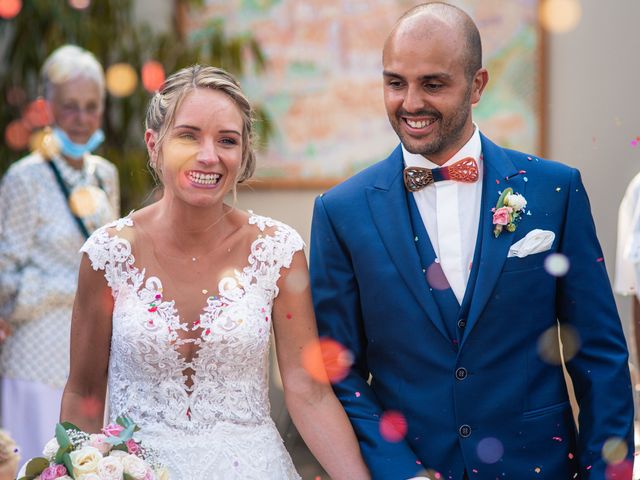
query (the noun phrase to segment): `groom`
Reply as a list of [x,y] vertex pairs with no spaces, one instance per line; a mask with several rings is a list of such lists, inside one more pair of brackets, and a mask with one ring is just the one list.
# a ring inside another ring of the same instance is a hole
[[[577,169],[497,146],[482,134],[472,121],[471,108],[480,99],[489,77],[481,62],[481,43],[476,25],[462,10],[444,3],[429,3],[410,10],[398,21],[385,44],[383,54],[384,99],[390,123],[402,142],[387,158],[319,197],[315,203],[311,244],[311,271],[314,302],[320,333],[343,343],[354,355],[352,371],[335,387],[359,438],[362,452],[376,480],[399,480],[438,471],[443,479],[629,479],[633,452],[633,408],[626,347],[585,192]],[[563,361],[572,380],[580,411],[576,427],[563,374]],[[558,325],[563,339],[563,359],[558,340]]]

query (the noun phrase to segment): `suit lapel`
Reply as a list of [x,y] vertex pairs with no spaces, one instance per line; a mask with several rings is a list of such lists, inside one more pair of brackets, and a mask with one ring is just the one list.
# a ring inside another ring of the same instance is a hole
[[415,245],[413,232],[410,219],[402,174],[403,166],[402,150],[399,146],[385,162],[385,168],[374,186],[368,188],[366,193],[373,220],[380,236],[391,258],[407,286],[428,317],[445,338],[449,339],[442,317],[428,286]]
[[474,258],[474,262],[479,262],[477,276],[469,310],[466,327],[461,342],[461,348],[477,322],[489,299],[499,278],[510,247],[513,241],[514,234],[505,230],[496,238],[493,232],[494,228],[491,209],[494,208],[501,192],[506,188],[511,187],[515,193],[523,194],[526,183],[522,174],[518,175],[518,171],[509,158],[504,150],[491,142],[481,134],[484,170],[482,200],[478,241],[481,242],[480,258]]

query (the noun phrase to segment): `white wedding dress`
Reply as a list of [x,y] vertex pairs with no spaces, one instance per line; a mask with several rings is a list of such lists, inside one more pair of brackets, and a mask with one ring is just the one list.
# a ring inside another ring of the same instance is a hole
[[[136,267],[130,243],[120,231],[134,227],[132,219],[125,217],[96,231],[81,249],[88,254],[94,270],[103,270],[114,298],[111,348],[108,377],[108,409],[111,422],[121,415],[130,417],[140,426],[139,439],[157,453],[158,460],[169,469],[172,480],[237,479],[283,480],[300,478],[296,471],[271,418],[268,396],[268,355],[271,331],[271,312],[281,268],[290,266],[294,252],[303,249],[303,241],[293,229],[277,221],[250,213],[249,223],[257,226],[261,233],[252,244],[247,266],[219,282],[219,295],[208,298],[196,327],[202,332],[196,340],[182,339],[177,332],[192,329],[181,322],[173,301],[162,298],[162,280],[157,277],[145,278],[145,270]],[[187,342],[194,343],[198,348],[197,355],[188,363],[176,349]],[[187,386],[184,371],[190,367],[192,384]]]

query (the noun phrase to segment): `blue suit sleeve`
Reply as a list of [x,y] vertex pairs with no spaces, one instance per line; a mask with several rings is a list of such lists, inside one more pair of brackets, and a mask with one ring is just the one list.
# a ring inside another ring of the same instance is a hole
[[580,410],[578,455],[581,471],[581,478],[604,479],[607,463],[603,460],[602,449],[605,442],[610,439],[617,439],[628,447],[626,458],[632,465],[634,448],[633,437],[633,403],[626,344],[597,237],[588,199],[578,171],[574,170],[569,193],[564,229],[560,241],[559,250],[570,260],[570,268],[567,274],[558,281],[557,308],[561,329],[568,344],[567,332],[576,332],[579,349],[573,358],[567,361],[566,366],[572,380]]
[[394,443],[388,442],[380,435],[379,424],[383,409],[375,394],[368,384],[369,370],[366,357],[367,342],[361,312],[357,280],[349,250],[340,240],[325,208],[322,197],[318,197],[315,202],[311,235],[310,268],[314,306],[320,335],[338,341],[353,353],[354,364],[346,378],[332,387],[343,405],[357,435],[362,453],[374,479],[401,480],[413,477],[421,468],[418,459],[405,441]]

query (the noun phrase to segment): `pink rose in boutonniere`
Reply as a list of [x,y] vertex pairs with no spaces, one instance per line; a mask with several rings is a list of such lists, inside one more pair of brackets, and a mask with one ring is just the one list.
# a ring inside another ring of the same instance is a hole
[[514,193],[512,188],[506,188],[501,194],[495,208],[492,209],[493,214],[494,234],[496,239],[505,227],[508,232],[514,232],[516,228],[516,222],[520,220],[523,211],[527,204],[526,200],[522,195]]

